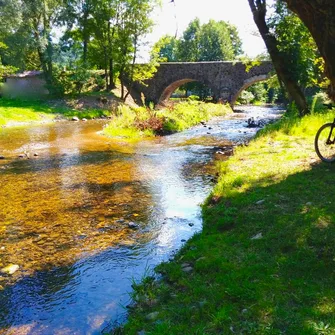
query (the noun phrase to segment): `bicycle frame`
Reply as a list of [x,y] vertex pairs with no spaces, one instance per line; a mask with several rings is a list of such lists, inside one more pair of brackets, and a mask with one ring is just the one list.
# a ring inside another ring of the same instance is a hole
[[332,137],[333,131],[335,127],[335,118],[332,124],[330,132],[326,142],[327,145],[330,145],[335,144],[335,133],[333,139],[332,141],[331,138]]

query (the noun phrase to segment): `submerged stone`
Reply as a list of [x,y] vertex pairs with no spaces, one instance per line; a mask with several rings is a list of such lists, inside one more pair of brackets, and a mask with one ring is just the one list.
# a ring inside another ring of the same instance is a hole
[[3,274],[4,273],[11,275],[15,273],[19,268],[19,265],[15,264],[11,264],[5,267],[0,270]]

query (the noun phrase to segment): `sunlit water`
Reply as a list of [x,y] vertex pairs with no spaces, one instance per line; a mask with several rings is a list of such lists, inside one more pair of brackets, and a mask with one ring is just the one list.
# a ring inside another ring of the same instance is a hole
[[[125,320],[127,313],[125,306],[129,304],[132,280],[138,281],[157,264],[168,259],[195,233],[201,230],[202,224],[199,205],[209,193],[213,183],[213,162],[221,149],[246,140],[253,136],[258,128],[246,128],[246,119],[252,116],[267,120],[279,117],[280,111],[267,108],[257,108],[238,113],[227,119],[217,119],[179,134],[131,145],[118,140],[108,139],[98,134],[106,122],[100,121],[73,123],[67,122],[13,129],[0,130],[0,152],[6,159],[0,161],[0,269],[12,264],[19,265],[19,269],[11,275],[0,273],[0,334],[100,334],[105,329],[110,329],[114,321],[121,322]],[[17,156],[25,152],[23,159]],[[134,229],[128,225],[138,225]]]

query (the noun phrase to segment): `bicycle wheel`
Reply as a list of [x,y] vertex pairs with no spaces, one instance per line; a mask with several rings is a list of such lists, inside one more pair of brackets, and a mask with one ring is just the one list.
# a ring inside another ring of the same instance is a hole
[[318,131],[315,137],[315,141],[314,143],[316,152],[320,159],[325,162],[331,163],[335,161],[335,128],[333,124],[334,123],[327,123],[322,126]]

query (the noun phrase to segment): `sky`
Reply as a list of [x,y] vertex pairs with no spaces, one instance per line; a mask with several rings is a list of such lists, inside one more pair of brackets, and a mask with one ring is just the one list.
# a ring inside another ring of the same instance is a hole
[[[265,51],[265,46],[261,37],[255,35],[258,31],[256,26],[253,20],[251,11],[247,0],[174,0],[174,3],[169,0],[162,0],[162,4],[161,8],[157,9],[152,13],[152,17],[156,24],[152,33],[147,36],[148,48],[158,41],[160,37],[167,34],[175,36],[177,30],[177,37],[181,37],[190,22],[197,17],[200,19],[201,24],[207,23],[211,19],[218,21],[222,20],[235,25],[238,29],[240,37],[243,43],[243,49],[246,55],[253,57]],[[144,50],[142,56],[146,58],[147,56]]]

